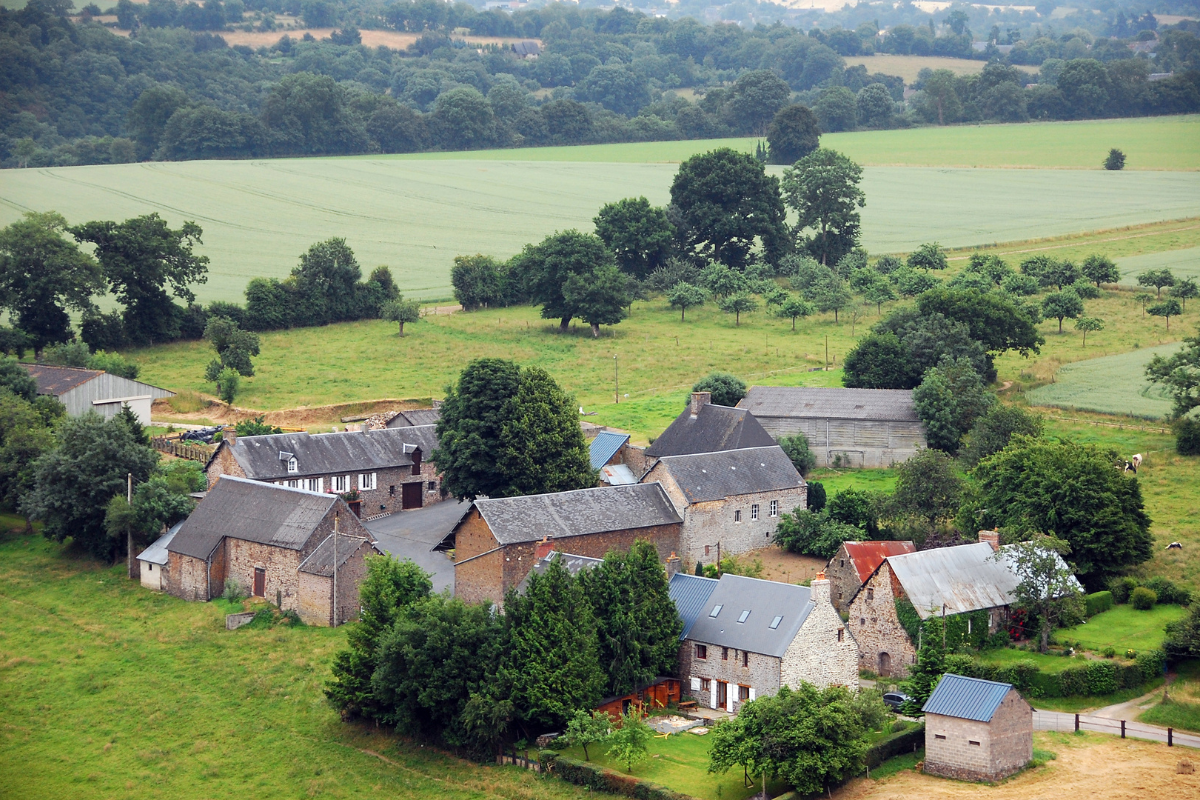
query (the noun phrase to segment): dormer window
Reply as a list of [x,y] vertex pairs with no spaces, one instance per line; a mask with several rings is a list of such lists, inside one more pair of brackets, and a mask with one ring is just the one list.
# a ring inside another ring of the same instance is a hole
[[298,473],[298,463],[297,459],[293,456],[288,459],[287,465],[287,469],[289,473]]
[[738,620],[738,624],[745,623],[751,613],[750,610],[743,610],[739,616]]
[[710,613],[710,618],[714,618],[718,616],[724,605],[719,604],[714,606]]

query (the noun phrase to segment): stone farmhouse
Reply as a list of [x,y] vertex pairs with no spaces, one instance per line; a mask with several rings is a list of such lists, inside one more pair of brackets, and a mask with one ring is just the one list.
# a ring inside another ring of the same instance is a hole
[[750,413],[744,409],[713,405],[710,392],[693,392],[688,406],[646,450],[647,457],[656,458],[750,448],[774,446],[776,442]]
[[750,411],[768,433],[776,439],[804,433],[816,458],[816,466],[885,467],[905,461],[926,445],[924,427],[916,413],[910,390],[897,390],[753,386],[737,407]]
[[137,416],[140,423],[146,426],[151,424],[151,407],[154,400],[173,397],[175,393],[152,385],[114,375],[103,371],[36,364],[21,364],[35,381],[39,395],[56,397],[64,406],[69,417],[79,417],[93,411],[108,420],[120,413],[123,406],[128,405]]
[[1032,760],[1032,708],[1010,684],[976,679],[949,673],[942,677],[924,706],[926,729],[926,749],[924,773],[962,780],[995,782],[1018,772]]
[[232,581],[253,597],[263,597],[284,610],[295,610],[306,624],[329,626],[357,618],[359,608],[358,587],[366,572],[365,556],[378,553],[371,536],[339,496],[222,475],[166,546],[167,560],[162,572],[167,593],[192,601],[207,601],[223,593],[227,581]]
[[778,692],[780,686],[797,687],[802,680],[820,687],[843,685],[856,690],[858,683],[858,646],[830,601],[830,582],[820,575],[807,587],[725,574],[718,580],[679,573],[671,577],[670,593],[684,621],[678,670],[685,687],[701,707],[736,712],[745,702]]
[[587,489],[509,498],[479,499],[438,548],[455,550],[455,594],[467,602],[490,601],[501,606],[506,592],[519,585],[541,557],[556,549],[591,558],[600,559],[611,550],[628,550],[637,539],[654,543],[663,562],[680,548],[681,518],[661,485],[650,483]]
[[361,515],[368,518],[420,507],[443,500],[439,475],[428,457],[438,445],[434,425],[377,430],[366,430],[319,434],[291,433],[244,437],[228,432],[207,463],[206,470],[210,489],[223,474],[320,493],[325,492],[337,494],[358,493]]
[[840,613],[846,613],[850,601],[862,585],[888,556],[916,552],[915,544],[910,541],[845,541],[825,567],[825,572],[831,582],[832,600]]
[[710,563],[717,559],[718,553],[733,555],[764,547],[771,543],[780,515],[806,506],[807,485],[783,450],[777,445],[660,458],[642,479],[643,484],[660,482],[683,521],[681,548],[677,551],[689,566],[699,561]]
[[1007,620],[1013,592],[1019,582],[1016,575],[1003,559],[997,560],[993,555],[999,550],[997,533],[983,531],[980,542],[886,557],[852,598],[847,609],[848,625],[860,647],[860,668],[887,677],[904,677],[916,659],[917,643],[912,641],[900,622],[896,609],[896,600],[909,600],[922,621],[930,618],[987,610],[989,632],[994,632]]

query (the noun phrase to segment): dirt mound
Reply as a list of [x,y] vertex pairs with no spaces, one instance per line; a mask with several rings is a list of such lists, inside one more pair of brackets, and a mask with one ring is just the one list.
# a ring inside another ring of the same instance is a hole
[[263,416],[265,422],[276,426],[303,428],[325,424],[342,426],[341,417],[389,415],[399,411],[432,407],[432,401],[428,398],[400,399],[384,399],[332,405],[279,410],[266,412],[227,405],[212,397],[201,395],[202,401],[208,404],[198,410],[186,412],[175,411],[168,400],[155,400],[152,409],[152,419],[179,422],[207,420],[213,423],[230,425],[245,420]]

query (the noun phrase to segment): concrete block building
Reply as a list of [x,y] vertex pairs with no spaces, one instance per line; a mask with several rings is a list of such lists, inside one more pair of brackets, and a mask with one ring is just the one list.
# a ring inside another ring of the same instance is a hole
[[862,585],[888,556],[916,552],[915,544],[911,541],[870,541],[856,542],[848,541],[843,543],[825,567],[825,572],[831,583],[832,599],[839,612],[846,612],[850,601],[856,594]]
[[122,407],[128,405],[144,426],[150,425],[153,400],[173,397],[175,393],[152,385],[96,370],[34,364],[22,364],[37,384],[38,395],[55,397],[63,404],[69,417],[78,417],[90,413],[97,413],[108,420],[121,412]]
[[887,390],[808,387],[771,387],[753,386],[737,407],[750,411],[768,433],[776,439],[801,433],[805,435],[820,467],[835,465],[847,467],[887,467],[904,461],[926,446],[924,427],[916,413],[911,390]]
[[643,483],[660,483],[684,522],[680,554],[688,568],[697,562],[714,563],[718,553],[735,555],[772,544],[780,515],[806,506],[807,485],[783,450],[777,445],[660,458],[642,479]]
[[944,675],[923,707],[926,725],[926,751],[924,771],[929,774],[969,781],[998,781],[1022,769],[1032,758],[1032,708],[1010,684],[976,679],[949,673]]
[[782,686],[797,687],[803,681],[823,688],[832,685],[858,687],[858,647],[829,599],[829,581],[820,574],[810,588],[726,574],[717,580],[679,573],[671,577],[670,592],[684,623],[678,669],[686,691],[693,696],[701,707],[736,712],[742,704],[758,697],[777,693]]
[[437,445],[435,425],[424,425],[387,429],[318,434],[292,433],[244,437],[228,432],[207,463],[206,470],[210,489],[223,474],[321,493],[344,494],[358,492],[362,517],[372,517],[404,510],[416,509],[443,499],[439,474],[428,459]]

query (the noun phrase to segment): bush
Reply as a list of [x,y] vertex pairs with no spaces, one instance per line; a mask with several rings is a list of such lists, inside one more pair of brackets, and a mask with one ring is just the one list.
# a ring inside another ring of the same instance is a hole
[[1115,657],[1116,652],[1114,647],[1108,646],[1103,649],[1102,653],[1104,657],[1110,659]]
[[1150,610],[1157,603],[1158,597],[1154,591],[1145,587],[1135,588],[1130,596],[1130,603],[1136,610]]
[[1108,661],[1091,661],[1086,665],[1087,693],[1093,695],[1104,695],[1116,692],[1119,688],[1116,664]]
[[879,741],[867,749],[864,755],[864,763],[868,768],[873,769],[878,767],[890,758],[900,755],[914,752],[924,745],[925,729],[922,724],[903,730]]
[[1162,576],[1150,579],[1145,583],[1145,587],[1156,594],[1158,604],[1175,604],[1185,606],[1189,605],[1192,599],[1190,590],[1185,587],[1179,586]]
[[1127,576],[1114,578],[1110,581],[1109,588],[1112,594],[1114,602],[1118,604],[1124,604],[1128,602],[1131,594],[1138,586],[1136,579]]
[[1176,448],[1179,455],[1191,456],[1200,455],[1200,420],[1190,417],[1182,417],[1173,423],[1173,431],[1176,437]]
[[807,475],[815,466],[816,459],[815,455],[811,450],[806,436],[801,433],[791,437],[783,437],[777,441],[802,477]]
[[1148,681],[1163,675],[1166,665],[1166,657],[1163,650],[1156,649],[1137,654],[1134,659],[1143,681]]
[[1104,168],[1107,170],[1121,170],[1125,167],[1126,155],[1119,148],[1111,148],[1104,162]]
[[552,750],[540,750],[539,760],[545,770],[570,783],[584,787],[590,790],[638,798],[642,800],[690,800],[689,797],[653,783],[622,774],[591,763],[580,762],[567,758]]
[[807,502],[807,508],[814,512],[819,512],[825,507],[827,496],[826,492],[822,483],[818,481],[808,481]]
[[1085,596],[1085,613],[1088,618],[1112,609],[1114,604],[1112,591],[1100,591]]
[[746,384],[734,375],[722,372],[714,372],[697,382],[693,387],[692,392],[710,392],[712,404],[733,407],[744,397],[747,389]]

